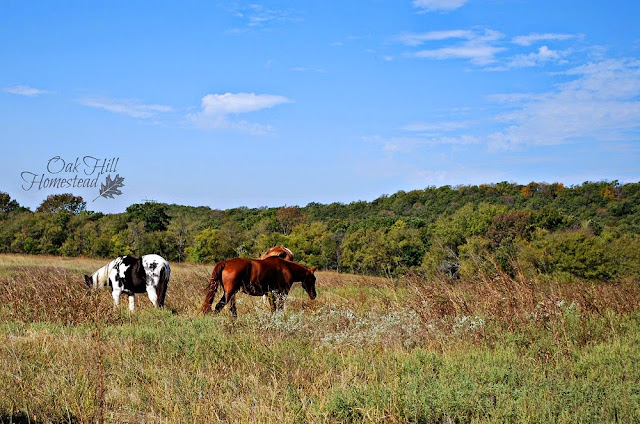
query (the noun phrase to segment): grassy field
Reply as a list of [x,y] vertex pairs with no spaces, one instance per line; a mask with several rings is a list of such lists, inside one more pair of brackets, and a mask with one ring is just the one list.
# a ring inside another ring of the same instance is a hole
[[0,261],[0,422],[115,422],[147,423],[254,422],[266,423],[375,422],[383,423],[560,422],[640,422],[640,284],[631,281],[616,284],[558,283],[519,276],[478,276],[471,281],[449,282],[412,275],[396,280],[318,272],[318,298],[312,302],[299,286],[293,289],[285,311],[270,314],[260,298],[238,296],[238,319],[233,321],[227,308],[218,316],[202,316],[199,312],[211,267],[174,263],[164,310],[153,309],[145,295],[136,296],[136,313],[129,314],[125,297],[115,312],[109,291],[86,292],[81,275],[95,271],[107,261],[90,259],[2,255]]

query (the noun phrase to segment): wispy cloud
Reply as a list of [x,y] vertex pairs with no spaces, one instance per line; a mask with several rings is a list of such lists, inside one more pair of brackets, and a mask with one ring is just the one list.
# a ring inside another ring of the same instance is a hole
[[498,41],[502,39],[504,35],[497,31],[487,29],[482,31],[461,30],[436,31],[417,34],[405,34],[396,38],[401,42],[410,46],[420,46],[426,43],[438,42],[441,44],[445,42],[453,41],[444,46],[440,47],[420,50],[406,54],[411,57],[442,60],[447,59],[466,59],[477,65],[487,65],[495,62],[495,56],[507,48],[496,45]]
[[[471,146],[484,146],[491,152],[528,149],[533,146],[548,146],[586,142],[599,144],[603,150],[608,146],[635,146],[640,135],[640,60],[604,60],[603,61],[575,67],[562,73],[563,78],[571,80],[557,85],[555,89],[540,93],[508,93],[489,96],[487,100],[497,108],[489,118],[414,122],[399,128],[403,132],[396,135],[365,137],[366,141],[379,145],[385,156],[391,158],[404,153],[410,154],[437,146],[449,146],[453,149],[467,149]],[[482,108],[486,111],[493,109],[491,105]]]
[[[487,71],[503,71],[518,68],[540,66],[550,63],[557,64],[567,63],[569,56],[576,52],[576,48],[557,48],[560,42],[584,38],[583,34],[552,33],[521,35],[508,40],[503,33],[491,29],[474,28],[433,31],[418,33],[405,33],[392,38],[394,42],[400,43],[413,49],[405,53],[404,57],[438,60],[467,60]],[[536,44],[542,44],[532,52],[529,47]]]
[[541,34],[533,33],[535,34],[523,35],[514,37],[512,41],[515,44],[523,46],[529,46],[535,44],[539,42],[556,41],[563,41],[572,39],[577,38],[583,38],[584,36],[580,34],[553,33],[549,33]]
[[52,92],[50,91],[38,89],[29,86],[23,85],[16,85],[3,88],[3,91],[12,94],[33,97],[44,94],[51,94]]
[[504,50],[504,48],[493,47],[488,45],[467,45],[463,46],[448,47],[429,50],[422,50],[414,53],[413,56],[417,58],[423,58],[443,60],[448,59],[468,59],[473,63],[479,65],[487,65],[494,62],[496,54]]
[[326,73],[326,69],[320,67],[314,66],[297,66],[299,67],[295,67],[291,68],[291,71],[298,72],[307,72]]
[[369,40],[373,37],[370,35],[347,35],[343,40],[337,41],[330,43],[331,46],[335,47],[339,47],[358,42],[365,40]]
[[225,94],[209,94],[203,97],[202,102],[203,112],[208,115],[221,115],[245,113],[273,107],[279,104],[291,102],[285,96],[262,94],[257,95],[253,93],[227,93]]
[[516,55],[511,60],[506,67],[511,68],[534,67],[551,61],[556,62],[561,61],[567,52],[563,52],[549,49],[545,44],[544,46],[539,47],[538,51],[527,54]]
[[502,123],[504,128],[489,135],[489,147],[493,149],[509,149],[532,145],[550,145],[563,144],[587,140],[603,143],[637,140],[640,125],[640,60],[607,60],[574,68],[564,73],[574,79],[557,87],[557,90],[534,95],[508,95],[499,99],[503,101],[511,101],[511,111],[497,116],[498,121]]
[[236,4],[226,5],[222,6],[243,22],[244,28],[237,28],[228,32],[239,33],[252,29],[266,28],[274,25],[291,22],[296,22],[301,20],[297,13],[291,9],[278,9],[272,8],[256,3],[252,3],[247,5],[242,5]]
[[413,136],[397,136],[385,137],[380,135],[363,137],[364,141],[380,145],[385,153],[391,155],[395,153],[410,153],[421,147],[431,147],[441,145],[460,146],[481,144],[483,140],[479,137],[472,135],[465,134],[461,135],[443,135],[445,134],[429,135],[420,134]]
[[485,166],[468,166],[457,163],[449,165],[445,170],[443,165],[437,166],[432,169],[414,169],[407,177],[408,180],[414,182],[417,186],[422,187],[431,185],[435,186],[452,185],[450,186],[465,185],[482,184],[493,181],[502,181],[509,180],[508,173],[495,168],[489,168]]
[[449,39],[471,39],[477,36],[475,32],[468,30],[446,30],[442,31],[434,31],[423,33],[409,33],[398,36],[396,39],[404,44],[411,46],[418,46],[430,41],[437,41]]
[[223,94],[208,94],[202,98],[200,112],[188,115],[193,124],[201,128],[210,129],[227,129],[255,134],[264,134],[269,132],[273,129],[269,126],[258,124],[235,118],[237,115],[261,110],[271,108],[278,105],[293,102],[284,96],[264,94],[244,93],[227,93]]
[[113,99],[101,97],[95,97],[91,98],[84,98],[79,100],[80,103],[86,106],[106,110],[113,113],[122,114],[136,118],[151,118],[161,113],[171,112],[174,109],[169,106],[152,104],[149,105],[143,104],[137,99]]
[[413,3],[414,7],[416,7],[426,12],[437,11],[449,11],[457,9],[463,6],[468,0],[414,0]]
[[459,130],[467,127],[471,124],[469,122],[457,121],[444,121],[442,122],[432,122],[428,123],[422,122],[409,124],[402,127],[401,129],[405,131],[414,132],[438,132]]

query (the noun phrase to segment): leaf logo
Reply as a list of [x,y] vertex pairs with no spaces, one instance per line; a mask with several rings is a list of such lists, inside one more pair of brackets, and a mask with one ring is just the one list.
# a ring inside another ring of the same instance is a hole
[[120,195],[123,193],[118,189],[124,186],[123,182],[125,177],[120,177],[118,173],[112,181],[111,176],[107,174],[105,183],[101,184],[99,195],[93,201],[97,200],[100,197],[109,198],[113,199],[113,195]]

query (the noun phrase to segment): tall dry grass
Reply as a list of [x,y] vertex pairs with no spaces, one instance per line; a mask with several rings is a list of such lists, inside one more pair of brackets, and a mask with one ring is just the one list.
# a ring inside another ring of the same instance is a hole
[[527,275],[515,263],[516,275],[512,276],[501,270],[492,273],[480,271],[472,277],[462,280],[453,280],[444,275],[434,278],[427,278],[417,273],[408,273],[406,282],[411,294],[409,300],[412,307],[419,315],[423,323],[428,324],[445,321],[449,318],[459,316],[482,315],[487,316],[502,324],[508,329],[514,329],[529,322],[538,320],[545,321],[559,315],[563,306],[573,304],[581,313],[602,315],[607,311],[626,314],[640,310],[640,283],[632,281],[612,283],[599,283],[579,281],[568,283],[539,278],[535,275]]
[[[136,296],[136,312],[130,315],[125,302],[115,311],[109,291],[87,292],[81,277],[105,264],[100,260],[0,256],[0,387],[0,422],[363,422],[556,422],[621,420],[631,422],[638,417],[638,398],[623,381],[640,378],[633,346],[638,341],[640,293],[637,283],[603,284],[562,284],[530,276],[480,273],[469,280],[430,279],[411,273],[400,279],[366,277],[325,272],[318,273],[318,298],[312,302],[300,287],[293,288],[285,311],[271,314],[260,298],[239,295],[237,321],[225,310],[217,316],[202,316],[199,312],[212,265],[173,264],[164,311],[153,309],[145,294]],[[582,396],[586,387],[592,395]]]

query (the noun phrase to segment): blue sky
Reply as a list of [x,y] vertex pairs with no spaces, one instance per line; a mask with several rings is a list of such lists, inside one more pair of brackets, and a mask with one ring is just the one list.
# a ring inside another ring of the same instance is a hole
[[[266,1],[256,2],[152,1],[68,2],[0,2],[0,136],[4,153],[0,159],[0,189],[33,210],[47,195],[71,191],[87,200],[89,210],[117,212],[145,200],[218,208],[294,205],[371,200],[384,194],[445,185],[541,181],[570,185],[597,180],[640,182],[640,1],[453,0],[362,0],[345,2]],[[121,196],[98,197],[106,175],[89,174],[97,187],[27,187],[26,178],[84,178],[91,170],[80,163],[86,158],[119,158],[115,173],[125,178]]]

